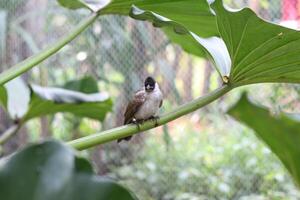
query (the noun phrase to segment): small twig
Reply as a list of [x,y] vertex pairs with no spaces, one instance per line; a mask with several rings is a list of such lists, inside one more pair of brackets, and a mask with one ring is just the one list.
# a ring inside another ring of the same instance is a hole
[[18,131],[21,127],[22,126],[21,123],[17,123],[19,124],[15,124],[9,128],[3,133],[0,136],[0,145],[4,144],[4,143],[17,133]]

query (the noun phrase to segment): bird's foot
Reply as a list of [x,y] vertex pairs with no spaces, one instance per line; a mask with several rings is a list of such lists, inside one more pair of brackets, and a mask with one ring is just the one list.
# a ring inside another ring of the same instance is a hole
[[158,125],[159,116],[152,116],[148,119],[150,120],[154,120],[155,122],[155,126],[156,128],[159,124]]
[[[140,125],[145,121],[143,120],[138,120],[134,118],[135,119],[132,119],[130,123],[133,124],[135,124],[140,132]],[[122,138],[117,140],[118,144],[119,143],[124,140],[127,141],[128,141],[133,137],[131,136],[127,136],[129,137]]]
[[137,126],[138,130],[140,130],[140,126],[144,121],[145,120],[141,120],[133,119],[132,122],[134,124]]

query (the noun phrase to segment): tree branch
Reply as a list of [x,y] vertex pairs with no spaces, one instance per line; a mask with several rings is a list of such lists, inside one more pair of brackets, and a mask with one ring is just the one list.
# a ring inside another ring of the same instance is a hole
[[2,85],[18,76],[32,68],[46,59],[58,51],[67,44],[75,38],[91,24],[95,21],[99,14],[95,13],[92,13],[92,14],[75,27],[71,32],[64,37],[62,38],[54,44],[53,44],[45,49],[39,53],[28,58],[5,71],[0,74],[0,85]]
[[4,144],[4,143],[18,132],[18,130],[23,126],[20,124],[16,124],[14,125],[13,125],[9,128],[2,134],[1,133],[0,140],[0,145]]
[[[101,144],[112,141],[122,138],[147,130],[157,127],[155,121],[149,120],[138,127],[135,125],[127,125],[115,128],[98,133],[88,136],[84,137],[68,142],[67,144],[74,148],[78,150],[83,150]],[[192,112],[212,102],[225,94],[234,88],[230,85],[226,85],[202,97],[196,99],[192,101],[180,106],[175,110],[160,117],[157,121],[158,126],[165,124],[178,118],[182,116]]]

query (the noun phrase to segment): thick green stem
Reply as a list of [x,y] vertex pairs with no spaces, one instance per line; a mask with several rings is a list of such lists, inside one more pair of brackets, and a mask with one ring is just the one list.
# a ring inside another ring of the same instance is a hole
[[179,107],[175,110],[160,117],[157,121],[157,126],[155,121],[151,120],[148,121],[139,126],[139,128],[135,125],[127,125],[115,128],[78,139],[68,142],[68,144],[74,148],[79,150],[83,150],[97,145],[112,141],[132,135],[142,131],[148,130],[167,123],[189,113],[190,113],[208,104],[217,99],[232,89],[232,86],[226,85],[202,97],[198,98]]
[[39,53],[28,58],[5,71],[0,74],[0,85],[2,85],[20,75],[43,61],[58,51],[68,43],[74,39],[75,38],[91,24],[92,24],[99,14],[93,13],[92,14],[75,27],[71,32],[62,38],[54,44],[48,47]]

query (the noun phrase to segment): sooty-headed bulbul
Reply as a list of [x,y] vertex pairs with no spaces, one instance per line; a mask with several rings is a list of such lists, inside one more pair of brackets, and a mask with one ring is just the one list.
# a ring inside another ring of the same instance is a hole
[[[163,102],[163,96],[158,84],[156,82],[152,77],[147,77],[144,82],[144,86],[143,89],[137,91],[134,95],[133,99],[128,103],[124,116],[124,124],[137,123],[137,124],[146,120],[156,118],[158,117],[156,115]],[[131,139],[132,136],[129,136],[118,140],[118,142],[125,140],[127,141]]]

